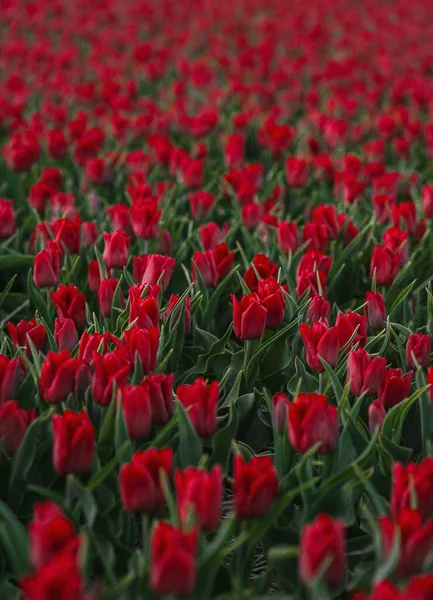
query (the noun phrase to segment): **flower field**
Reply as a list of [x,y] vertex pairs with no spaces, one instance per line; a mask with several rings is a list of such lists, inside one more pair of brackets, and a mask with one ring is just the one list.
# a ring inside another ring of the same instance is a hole
[[324,0],[290,3],[284,0],[74,0],[0,0],[0,600],[273,600],[433,600],[433,93],[433,2]]

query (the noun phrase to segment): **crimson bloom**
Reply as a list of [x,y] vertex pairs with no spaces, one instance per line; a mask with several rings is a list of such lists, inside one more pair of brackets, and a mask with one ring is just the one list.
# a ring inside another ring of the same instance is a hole
[[324,455],[332,451],[337,447],[339,434],[338,412],[336,407],[328,404],[328,397],[315,393],[309,394],[299,394],[289,406],[288,411],[288,432],[290,441],[295,450],[300,453],[304,454],[317,443],[321,443],[318,449],[319,453]]
[[234,461],[234,481],[233,485],[234,499],[234,510],[237,518],[242,520],[256,518],[263,516],[268,512],[272,505],[277,494],[279,485],[278,479],[275,467],[271,458],[267,456],[263,456],[253,457],[247,464],[241,455],[236,455]]
[[198,435],[204,438],[212,436],[216,430],[217,426],[217,409],[219,390],[218,382],[214,381],[208,386],[204,377],[199,377],[193,384],[189,385],[185,384],[177,387],[176,394],[184,408],[188,410],[188,415]]
[[95,431],[92,423],[87,413],[83,409],[79,414],[69,410],[65,410],[62,415],[54,415],[52,420],[53,432],[53,465],[56,472],[60,475],[65,475],[75,473],[81,473],[90,471],[92,467],[95,442]]

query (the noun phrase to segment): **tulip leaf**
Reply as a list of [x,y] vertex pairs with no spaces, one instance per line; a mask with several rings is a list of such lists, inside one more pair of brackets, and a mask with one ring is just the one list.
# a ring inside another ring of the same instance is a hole
[[179,422],[179,459],[181,468],[184,468],[190,465],[197,466],[200,462],[202,455],[202,443],[189,418],[182,404],[178,401],[177,406],[177,410]]
[[74,511],[75,515],[80,507],[86,519],[86,523],[91,530],[97,515],[97,506],[95,500],[91,491],[83,486],[74,475],[68,475],[67,480],[67,494],[69,506],[71,507],[71,503],[74,498],[77,500],[77,507],[75,507]]
[[45,323],[52,329],[53,321],[49,313],[47,303],[43,298],[39,290],[35,285],[32,278],[32,273],[29,269],[27,280],[27,290],[31,301],[33,305],[39,313],[44,319]]
[[116,401],[113,399],[106,410],[103,422],[99,432],[97,447],[98,454],[102,460],[107,460],[113,449],[113,448],[116,414]]
[[26,530],[24,526],[16,517],[7,505],[2,501],[0,501],[0,544],[3,548],[16,574],[25,574],[28,570],[28,540]]
[[223,294],[236,273],[237,273],[239,269],[239,265],[236,265],[224,278],[217,287],[211,296],[209,300],[205,305],[205,309],[203,311],[203,319],[204,323],[205,323],[212,319],[214,315],[219,302],[222,295]]
[[236,434],[237,426],[237,414],[232,405],[231,404],[230,408],[228,421],[224,427],[220,429],[214,434],[212,442],[212,453],[209,460],[209,468],[218,463],[223,467],[224,472],[226,472],[232,447],[232,440]]
[[31,268],[33,265],[34,260],[34,256],[31,255],[19,254],[14,253],[0,256],[0,271],[8,270],[12,270],[29,269],[29,273],[31,273]]
[[407,448],[399,445],[382,435],[380,439],[380,443],[389,454],[396,460],[403,463],[406,463],[410,461],[412,457],[413,451],[411,448]]
[[[117,401],[117,406],[115,422],[114,444],[116,452],[119,457],[120,462],[127,462],[132,457],[132,448],[122,406],[122,400],[120,397]],[[120,451],[124,446],[124,451],[119,455]]]
[[343,393],[343,387],[338,378],[335,372],[329,364],[321,357],[319,358],[330,380],[330,382],[334,391],[337,406],[340,402],[340,400]]
[[425,453],[427,454],[427,443],[433,439],[433,405],[430,399],[427,381],[423,370],[419,368],[416,374],[416,380],[417,388],[423,390],[420,399],[420,422],[422,446]]

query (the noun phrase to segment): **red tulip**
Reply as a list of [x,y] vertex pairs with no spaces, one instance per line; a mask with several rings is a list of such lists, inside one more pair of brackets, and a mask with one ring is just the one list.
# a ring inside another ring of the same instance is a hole
[[385,322],[387,318],[387,314],[384,302],[383,296],[378,292],[369,291],[366,295],[366,304],[364,308],[364,312],[367,319],[368,326],[372,328],[383,328]]
[[130,363],[135,364],[136,353],[139,356],[144,374],[148,373],[156,368],[158,348],[159,346],[159,329],[155,327],[148,330],[133,327],[124,331],[124,343],[129,355]]
[[16,229],[16,219],[12,201],[0,197],[0,239],[6,239],[10,237],[15,233]]
[[10,321],[7,326],[9,334],[16,350],[20,347],[25,348],[26,354],[29,358],[32,355],[29,344],[29,339],[38,352],[42,351],[45,344],[46,336],[46,329],[44,325],[38,325],[36,319],[32,319],[28,321],[21,320],[16,326]]
[[430,364],[431,346],[431,340],[429,334],[413,333],[408,338],[406,346],[406,364],[411,368],[416,369],[418,365],[423,366],[427,366]]
[[[167,311],[167,319],[174,311],[173,325],[177,322],[180,317],[181,312],[182,308],[179,302],[180,296],[172,294],[169,299]],[[189,335],[191,328],[191,300],[190,296],[187,296],[184,303],[184,331],[185,335]]]
[[188,416],[199,436],[204,438],[212,436],[216,430],[217,426],[217,410],[219,390],[218,381],[213,381],[208,387],[204,378],[200,376],[192,385],[179,385],[176,391],[176,394],[184,408],[188,410]]
[[78,331],[83,329],[87,319],[86,314],[86,302],[84,294],[80,293],[77,287],[73,285],[68,286],[61,284],[55,292],[51,292],[51,298],[57,310],[57,314],[59,318],[71,318],[74,322]]
[[0,354],[0,406],[5,402],[14,398],[19,386],[24,379],[25,373],[24,365],[21,358],[8,359],[5,355]]
[[41,394],[45,401],[53,404],[57,404],[66,400],[69,395],[74,392],[78,373],[84,362],[78,358],[71,358],[69,351],[65,349],[60,352],[48,352],[44,362],[43,362],[40,374],[40,388]]
[[352,350],[349,355],[347,366],[347,381],[350,385],[351,393],[358,397],[365,392],[370,395],[377,393],[386,373],[386,366],[387,362],[385,358],[378,356],[372,359],[363,348],[358,350]]
[[381,428],[386,416],[386,411],[383,405],[379,400],[375,400],[370,404],[368,412],[368,420],[370,433],[373,435],[378,428],[381,429]]
[[261,303],[257,294],[253,293],[243,296],[240,303],[233,294],[231,297],[233,305],[233,314],[234,330],[237,337],[242,340],[259,339],[263,334],[266,326],[267,318],[267,309]]
[[155,374],[149,373],[142,384],[149,398],[151,406],[152,420],[155,425],[164,425],[169,422],[173,415],[173,386],[174,374]]
[[405,466],[399,462],[395,462],[393,466],[393,478],[391,496],[391,514],[395,520],[403,509],[412,507],[412,498],[416,498],[417,507],[420,511],[425,519],[430,518],[433,512],[433,458],[424,458],[419,464],[409,463]]
[[101,311],[101,315],[105,318],[110,318],[112,311],[114,297],[119,281],[117,278],[102,278],[98,291],[98,303]]
[[168,256],[164,256],[156,254],[149,255],[144,253],[143,255],[133,258],[133,271],[134,279],[138,282],[152,286],[156,285],[160,280],[163,291],[168,287],[175,265],[175,259]]
[[95,402],[103,406],[107,406],[111,402],[113,393],[114,386],[120,387],[126,385],[128,376],[130,369],[130,364],[126,362],[124,355],[118,350],[106,353],[102,356],[96,352],[93,352],[93,360],[95,369],[92,380],[92,395]]
[[30,424],[36,419],[36,413],[34,409],[26,410],[20,408],[18,402],[10,399],[0,406],[0,436],[4,453],[8,456],[13,456],[18,450]]
[[399,403],[410,395],[410,388],[413,375],[413,371],[410,371],[404,378],[401,369],[396,369],[392,368],[385,372],[385,376],[378,391],[378,397],[385,407],[392,407]]
[[317,321],[324,321],[328,322],[330,317],[331,310],[331,306],[330,302],[321,296],[318,295],[313,297],[310,302],[307,309],[305,320],[311,324],[313,324]]
[[135,386],[127,384],[121,387],[118,394],[122,399],[122,407],[126,425],[128,430],[129,437],[132,439],[139,439],[146,438],[149,432],[152,420],[150,396],[149,398],[148,390],[142,384]]
[[285,164],[286,171],[286,175],[288,182],[291,187],[303,187],[307,185],[308,179],[308,166],[306,161],[302,159],[295,157],[288,157]]
[[132,228],[136,236],[148,240],[152,240],[157,238],[160,232],[160,227],[159,223],[163,211],[158,209],[158,202],[153,200],[149,200],[136,200],[130,210],[131,216]]
[[129,248],[130,238],[122,231],[116,231],[112,233],[103,232],[105,244],[103,255],[104,262],[107,268],[123,268],[127,263],[129,255]]
[[298,452],[303,454],[316,444],[321,443],[317,451],[323,455],[335,450],[338,444],[339,431],[338,414],[336,407],[328,404],[328,397],[314,393],[308,394],[299,394],[289,406],[288,411],[288,432],[290,441],[294,449]]
[[83,409],[79,414],[66,409],[62,415],[54,415],[52,420],[53,432],[53,465],[57,474],[62,475],[88,472],[92,469],[95,441],[95,431],[91,421],[87,414]]
[[61,553],[51,561],[39,569],[35,574],[27,576],[20,581],[20,587],[26,600],[38,600],[48,598],[54,594],[56,598],[67,600],[92,600],[84,591],[83,581],[79,572],[76,558],[67,553]]
[[45,287],[52,287],[58,284],[60,278],[61,258],[60,251],[52,247],[50,248],[46,248],[42,250],[35,256],[34,263],[34,267],[33,280],[35,285],[40,288]]
[[273,395],[273,399],[272,408],[273,409],[272,416],[273,426],[277,432],[282,433],[286,427],[287,421],[287,413],[290,403],[289,399],[285,393],[281,392],[277,392]]
[[320,373],[324,372],[325,368],[320,359],[325,360],[331,367],[335,366],[338,360],[339,344],[339,335],[337,327],[329,327],[326,322],[316,321],[311,327],[305,324],[299,325],[299,330],[306,349],[306,356],[308,365],[314,370]]
[[398,273],[401,261],[401,252],[399,251],[394,253],[386,247],[376,245],[371,259],[370,268],[370,274],[372,278],[376,273],[376,281],[378,285],[383,285],[388,287],[392,284]]
[[261,517],[268,513],[273,503],[278,491],[279,483],[275,467],[271,458],[266,456],[253,457],[247,464],[241,455],[236,455],[234,461],[234,480],[233,484],[234,500],[234,510],[237,518],[241,520],[256,518]]
[[290,252],[293,254],[295,253],[299,246],[299,236],[296,222],[280,221],[278,225],[277,234],[277,239],[278,245],[282,251],[287,254]]
[[187,523],[191,511],[195,512],[201,529],[206,532],[214,531],[218,528],[221,518],[223,485],[222,476],[222,469],[220,465],[215,465],[209,473],[201,469],[193,467],[189,467],[183,471],[176,471],[174,479],[177,497],[179,517],[181,523]]
[[54,338],[60,351],[65,350],[72,351],[78,343],[78,335],[75,324],[73,320],[69,318],[56,318],[54,324]]
[[212,208],[215,202],[215,195],[201,190],[196,192],[189,195],[189,198],[191,214],[194,220],[205,219],[208,215]]
[[77,555],[80,543],[80,538],[76,535],[73,523],[65,517],[60,507],[52,502],[47,501],[35,504],[33,518],[28,527],[29,535],[29,549],[30,561],[35,569],[39,569],[45,565],[56,559],[59,554],[65,553],[76,560]]
[[286,300],[281,285],[273,278],[270,277],[265,279],[261,279],[258,283],[258,290],[257,294],[263,307],[267,309],[266,328],[273,329],[278,329],[281,325],[284,318]]
[[278,266],[276,263],[272,263],[269,258],[262,254],[257,254],[252,261],[252,266],[245,272],[244,278],[245,282],[252,292],[258,292],[258,279],[256,273],[256,271],[262,280],[270,277],[276,278],[278,271]]

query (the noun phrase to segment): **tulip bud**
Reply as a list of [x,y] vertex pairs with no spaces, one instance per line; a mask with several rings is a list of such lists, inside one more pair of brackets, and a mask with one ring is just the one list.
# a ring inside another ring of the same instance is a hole
[[130,210],[132,226],[133,231],[136,236],[148,240],[152,240],[157,238],[160,232],[159,222],[162,214],[162,210],[158,209],[158,202],[153,200],[149,200],[136,200]]
[[159,329],[155,327],[148,330],[135,327],[124,331],[124,342],[130,356],[130,360],[134,364],[135,362],[137,352],[141,361],[142,369],[144,374],[154,370],[156,368],[157,356],[159,344]]
[[277,241],[278,245],[282,251],[287,254],[290,252],[293,254],[295,253],[299,246],[299,236],[296,222],[280,221],[278,225],[277,234]]
[[286,175],[288,182],[291,187],[302,187],[306,186],[308,179],[308,169],[307,162],[303,159],[295,157],[288,157],[285,164],[286,171]]
[[354,312],[350,312],[342,313],[340,310],[337,316],[335,327],[337,327],[339,335],[339,345],[341,350],[349,341],[353,337],[351,344],[351,346],[358,345],[358,347],[363,348],[367,341],[367,323],[365,315],[361,315]]
[[258,295],[262,305],[267,311],[266,324],[266,328],[273,329],[278,329],[281,325],[284,318],[286,300],[281,286],[275,279],[271,278],[261,279],[258,283]]
[[350,383],[350,390],[355,396],[359,396],[364,392],[370,395],[377,393],[385,375],[386,363],[386,359],[378,356],[372,359],[363,348],[358,350],[352,350],[349,355],[347,366],[347,382]]
[[307,362],[310,367],[319,373],[324,372],[325,368],[320,359],[325,360],[331,367],[335,366],[338,360],[339,346],[339,335],[337,327],[328,327],[327,322],[317,321],[311,327],[305,324],[299,326],[300,334],[305,345]]
[[273,418],[273,426],[275,430],[279,433],[283,433],[287,423],[287,411],[290,404],[289,399],[285,393],[281,392],[278,392],[273,395],[273,406],[272,404],[273,412],[272,416]]
[[151,424],[151,408],[149,396],[146,389],[142,385],[134,386],[127,384],[120,389],[118,394],[122,399],[122,407],[126,425],[128,430],[129,437],[133,440],[147,438]]
[[113,304],[114,297],[119,281],[117,278],[103,278],[99,287],[98,294],[98,303],[103,317],[108,319],[111,315]]
[[137,257],[133,256],[133,273],[134,279],[138,282],[152,286],[156,285],[161,280],[162,289],[165,291],[170,281],[175,265],[176,260],[168,256],[164,256],[156,254],[148,255],[149,254],[144,254]]
[[81,331],[84,327],[87,320],[86,313],[86,302],[84,294],[80,293],[77,287],[73,285],[66,286],[62,284],[55,292],[51,292],[51,298],[57,310],[57,316],[60,318],[71,318],[74,322],[77,329]]
[[263,456],[253,457],[247,464],[241,455],[236,455],[234,461],[234,480],[233,484],[234,500],[234,509],[237,519],[241,520],[257,518],[261,517],[267,514],[270,509],[277,494],[279,485],[278,478],[274,464],[271,458],[267,456]]
[[81,246],[86,249],[90,249],[95,243],[98,236],[97,224],[94,222],[87,221],[82,223],[81,230]]
[[258,292],[258,280],[256,273],[258,273],[260,279],[266,279],[270,277],[276,278],[278,271],[278,266],[276,263],[272,263],[269,258],[262,254],[257,254],[252,261],[252,266],[245,272],[244,279],[247,285],[252,292]]
[[38,325],[36,319],[32,319],[28,322],[21,320],[16,327],[12,322],[8,322],[8,331],[15,348],[24,347],[28,358],[32,355],[30,348],[29,339],[38,352],[42,350],[44,346],[46,337],[46,329],[44,325]]
[[101,282],[101,274],[99,262],[96,259],[88,262],[88,281],[90,290],[94,293],[97,293],[99,290]]
[[65,553],[76,559],[80,543],[80,538],[76,535],[73,523],[65,517],[60,507],[52,502],[47,501],[35,504],[33,518],[28,527],[29,535],[29,554],[32,565],[35,569],[39,569],[52,561],[55,561],[59,553]]
[[411,508],[414,496],[416,499],[417,508],[421,511],[424,519],[430,518],[433,511],[433,458],[428,457],[423,459],[419,464],[409,463],[405,466],[399,462],[395,462],[393,466],[393,478],[391,496],[391,515],[395,520],[398,516],[404,508]]
[[56,318],[54,324],[54,338],[60,351],[65,350],[72,351],[78,343],[78,334],[73,320],[69,318]]
[[35,285],[40,288],[45,287],[52,287],[58,284],[60,277],[60,252],[57,252],[53,249],[42,249],[35,257],[34,262],[34,267],[33,280]]
[[25,374],[25,370],[23,362],[21,358],[8,359],[5,355],[0,354],[0,406],[5,402],[14,398],[19,386],[24,379]]
[[13,456],[17,452],[30,424],[36,419],[36,412],[32,409],[27,411],[19,407],[18,402],[13,400],[8,400],[0,408],[0,436],[4,453],[8,456]]
[[143,512],[153,515],[159,512],[165,506],[165,499],[164,492],[161,482],[161,471],[167,476],[171,473],[173,462],[173,451],[169,448],[159,450],[152,448],[148,450],[136,452],[129,463],[123,465],[120,471],[120,492],[123,509],[129,512]]
[[[307,585],[314,580],[321,574],[327,585],[332,588],[336,588],[342,583],[345,572],[345,525],[343,520],[334,520],[326,514],[319,514],[315,521],[304,526],[301,534],[300,547],[299,570],[302,581]],[[320,539],[320,545],[316,541]]]
[[333,451],[338,446],[339,429],[338,412],[335,406],[328,405],[328,397],[314,393],[308,394],[299,394],[289,406],[288,411],[288,432],[290,441],[295,451],[304,454],[312,447],[316,444],[321,443],[318,452],[323,455]]
[[215,195],[201,190],[196,192],[189,195],[189,198],[191,214],[194,220],[205,219],[211,210],[215,202]]
[[78,358],[71,358],[68,350],[65,349],[57,353],[49,351],[41,368],[40,379],[40,388],[41,394],[45,401],[52,404],[58,404],[66,400],[69,395],[74,391],[76,377],[78,370],[82,363],[82,360]]
[[237,337],[242,340],[259,339],[264,333],[266,325],[268,311],[261,303],[259,297],[256,293],[244,295],[239,303],[234,295],[231,296],[233,306],[233,314],[234,330]]
[[368,420],[370,433],[373,435],[378,428],[381,429],[383,423],[386,416],[386,411],[383,405],[379,400],[375,400],[370,404],[368,412]]
[[13,204],[11,200],[7,200],[3,198],[0,198],[0,239],[4,240],[10,237],[15,233],[16,229],[16,220],[15,213],[13,209]]
[[150,584],[152,588],[159,596],[190,597],[194,594],[197,576],[196,557],[198,534],[196,529],[186,532],[182,529],[165,522],[159,522],[154,529],[151,541],[150,558]]
[[311,324],[313,324],[318,321],[324,321],[329,322],[330,315],[331,311],[331,306],[330,302],[321,296],[314,296],[311,300],[308,306],[305,318],[305,320]]
[[79,414],[66,409],[62,415],[54,415],[52,420],[53,432],[53,463],[56,473],[60,475],[89,472],[92,469],[95,440],[95,431],[91,421],[87,413],[83,409]]
[[126,362],[125,357],[118,349],[114,351],[106,353],[102,356],[96,352],[93,352],[94,372],[92,380],[92,395],[95,402],[103,406],[107,406],[112,401],[113,390],[114,386],[120,387],[127,384],[127,380],[130,369],[130,364]]
[[[180,296],[173,294],[170,297],[168,306],[167,311],[167,320],[174,310],[175,316],[174,314],[173,325],[179,320],[181,311],[182,309],[179,300]],[[184,303],[184,331],[185,335],[189,335],[191,328],[191,300],[190,296],[187,296]]]
[[373,328],[379,329],[384,327],[384,324],[387,318],[387,314],[384,302],[383,296],[378,292],[369,291],[366,295],[366,304],[364,308],[364,312],[367,319],[368,327]]
[[379,285],[383,285],[389,287],[395,279],[399,271],[401,259],[401,251],[393,252],[388,248],[378,245],[375,246],[370,265],[370,274],[372,278],[376,274],[376,283]]
[[430,364],[431,346],[431,340],[429,335],[413,333],[409,336],[406,347],[406,363],[410,368],[417,369],[417,363],[421,366],[427,366]]
[[155,425],[164,425],[169,422],[173,415],[173,386],[174,374],[156,374],[148,373],[148,374],[142,385],[149,397],[151,406],[152,420]]
[[261,206],[258,204],[252,203],[243,205],[241,211],[241,219],[243,223],[249,231],[253,231],[258,226],[260,222],[261,212]]
[[206,532],[214,531],[218,528],[221,518],[223,485],[222,484],[222,469],[220,465],[215,465],[209,473],[201,469],[193,467],[189,467],[184,471],[176,471],[174,480],[178,502],[179,522],[186,524],[188,520],[191,509],[195,512],[201,529]]
[[197,281],[197,273],[198,273],[206,286],[210,286],[212,287],[216,285],[218,279],[218,275],[213,252],[209,249],[208,251],[202,252],[195,251],[193,254],[192,261],[191,276],[194,283]]
[[203,438],[211,437],[217,429],[217,410],[219,390],[218,382],[214,381],[207,387],[204,377],[199,377],[192,385],[181,385],[177,387],[176,394],[179,400],[186,410],[188,408],[188,416],[198,435]]
[[105,244],[103,255],[103,259],[108,269],[109,268],[121,268],[127,265],[129,254],[129,248],[130,238],[122,231],[116,231],[112,233],[103,232]]
[[413,371],[410,371],[404,378],[402,375],[402,370],[392,368],[386,371],[380,387],[378,391],[378,398],[383,403],[384,407],[388,408],[394,406],[399,403],[410,395],[410,388],[413,375]]
[[422,190],[421,206],[424,214],[426,218],[433,218],[433,185],[425,185]]

